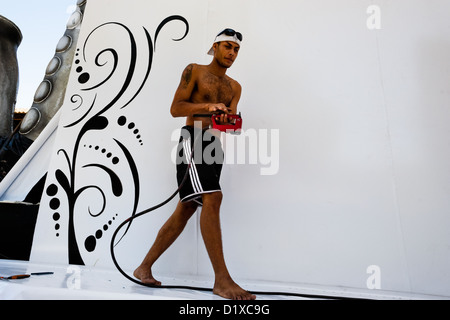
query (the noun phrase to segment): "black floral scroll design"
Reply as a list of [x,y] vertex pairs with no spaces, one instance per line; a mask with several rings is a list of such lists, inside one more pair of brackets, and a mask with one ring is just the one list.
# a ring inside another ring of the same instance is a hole
[[[80,85],[80,91],[72,96],[70,100],[75,106],[71,111],[77,114],[76,120],[62,127],[78,131],[72,151],[62,147],[56,154],[63,157],[66,166],[56,169],[55,174],[56,181],[64,192],[67,199],[68,211],[68,255],[70,264],[84,265],[83,258],[78,244],[75,223],[75,215],[85,214],[74,209],[80,196],[88,190],[98,192],[101,197],[91,197],[99,203],[87,204],[87,214],[95,218],[102,216],[105,212],[108,200],[107,194],[111,194],[118,199],[123,195],[124,187],[123,178],[118,175],[114,169],[114,165],[118,162],[119,157],[113,158],[109,165],[95,161],[81,166],[78,165],[81,147],[91,148],[87,142],[87,133],[99,134],[105,132],[111,143],[115,145],[121,154],[120,158],[125,160],[131,174],[134,188],[134,196],[133,203],[129,205],[132,209],[132,215],[135,215],[138,207],[140,192],[139,172],[135,161],[129,147],[117,137],[113,137],[111,131],[104,131],[114,123],[113,117],[117,117],[117,111],[126,108],[138,96],[148,79],[151,71],[155,47],[150,33],[143,27],[147,48],[138,53],[138,43],[132,31],[124,24],[117,22],[107,22],[93,29],[86,38],[82,46],[77,50],[75,64],[76,70],[79,74],[78,81]],[[122,83],[118,86],[117,80],[111,81],[117,72],[121,56],[115,48],[109,47],[102,50],[95,56],[94,63],[96,67],[101,68],[108,64],[111,70],[99,83],[93,83],[89,72],[84,71],[83,65],[87,60],[88,45],[94,34],[100,30],[110,26],[121,27],[129,37],[129,60]],[[79,180],[85,169],[101,171],[109,177],[111,193],[107,192],[101,186],[94,184],[79,186]],[[172,40],[181,41],[189,34],[189,23],[183,16],[174,15],[163,20],[156,29],[155,36],[155,44],[161,31],[168,22],[175,21],[182,21],[185,26],[185,33],[181,38]],[[145,75],[138,85],[130,86],[139,77],[135,77],[138,57],[142,62],[142,52],[148,53]],[[84,240],[85,249],[89,252],[95,251],[96,237],[92,235]],[[118,87],[109,99],[99,99],[99,95],[105,92],[111,93],[112,88]],[[55,184],[48,188],[48,194],[54,194],[60,188]],[[122,116],[116,122],[121,126],[125,126],[126,117]],[[106,56],[113,59],[101,64],[101,58]],[[59,214],[54,213],[55,221],[60,218]],[[130,222],[124,234],[128,231],[131,226]],[[139,141],[142,146],[142,138],[138,135]],[[115,115],[107,111],[116,110]],[[128,129],[136,124],[130,123]],[[102,234],[100,228],[96,234]],[[130,98],[124,99],[126,93]],[[91,208],[98,208],[94,212]],[[114,217],[114,213],[107,213]],[[107,157],[112,157],[110,152]],[[86,97],[87,93],[91,98]],[[103,230],[107,229],[106,224]],[[127,189],[132,187],[127,185]]]

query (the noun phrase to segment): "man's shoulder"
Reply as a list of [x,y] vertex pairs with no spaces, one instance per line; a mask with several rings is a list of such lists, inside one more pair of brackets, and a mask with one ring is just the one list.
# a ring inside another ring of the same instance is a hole
[[194,75],[204,73],[206,72],[206,68],[207,66],[194,63],[192,63],[188,65],[185,70],[186,70],[193,74]]
[[206,65],[202,65],[195,63],[190,63],[186,68],[194,69],[199,70],[203,70],[207,67]]
[[227,78],[231,85],[234,89],[240,90],[242,89],[240,83],[234,79],[230,77],[227,74]]

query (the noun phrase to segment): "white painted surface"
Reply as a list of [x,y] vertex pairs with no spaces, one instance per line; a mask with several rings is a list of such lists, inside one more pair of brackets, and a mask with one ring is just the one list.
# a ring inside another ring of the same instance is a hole
[[[27,274],[45,272],[53,272],[48,275],[31,275],[28,279],[0,281],[0,300],[176,300],[187,300],[222,301],[227,300],[207,291],[180,289],[150,288],[141,286],[129,281],[113,270],[107,268],[65,265],[55,265],[31,263],[22,261],[0,260],[0,275],[5,277],[21,274]],[[257,292],[257,300],[303,300],[360,299],[397,300],[423,300],[446,299],[446,297],[421,295],[379,290],[368,291],[353,289],[338,288],[315,285],[303,285],[279,282],[253,281],[238,279],[242,286],[253,292]],[[211,289],[214,281],[209,277],[183,275],[179,277],[170,276],[158,278],[166,285],[179,286],[190,286]],[[285,295],[279,293],[295,293],[299,296]]]

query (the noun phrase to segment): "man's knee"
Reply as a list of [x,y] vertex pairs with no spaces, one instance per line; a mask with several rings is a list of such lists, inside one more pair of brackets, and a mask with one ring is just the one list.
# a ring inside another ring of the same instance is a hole
[[212,206],[218,208],[220,208],[221,203],[223,198],[223,196],[222,192],[218,191],[218,192],[203,194],[202,197],[203,206]]

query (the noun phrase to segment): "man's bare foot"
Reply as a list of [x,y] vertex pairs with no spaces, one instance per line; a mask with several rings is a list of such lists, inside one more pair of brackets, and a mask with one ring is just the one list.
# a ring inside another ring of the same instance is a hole
[[245,290],[235,283],[232,279],[227,279],[229,280],[217,281],[217,279],[214,285],[213,293],[227,299],[238,300],[255,300],[256,296]]
[[156,280],[152,275],[151,269],[149,268],[145,268],[141,266],[140,265],[133,273],[134,277],[135,277],[140,280],[143,284],[155,285],[156,286],[161,286],[161,282]]

